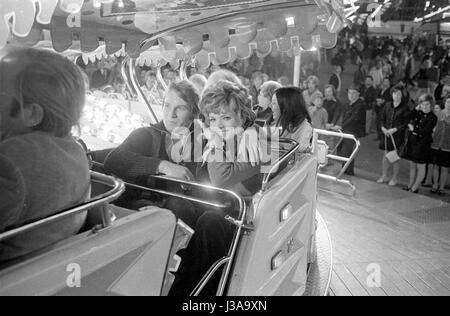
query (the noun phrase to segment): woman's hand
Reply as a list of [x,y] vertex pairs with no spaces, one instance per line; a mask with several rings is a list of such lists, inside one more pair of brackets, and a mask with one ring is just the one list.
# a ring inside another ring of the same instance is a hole
[[388,130],[384,127],[382,127],[382,131],[385,136],[388,136]]
[[390,135],[392,135],[398,132],[398,129],[394,128],[393,128],[389,130],[388,131]]
[[190,171],[189,169],[183,166],[168,162],[169,161],[162,161],[159,166],[158,169],[158,173],[166,175],[168,177],[190,181],[195,181],[195,177],[194,176]]
[[412,124],[408,124],[408,127],[411,132],[415,131],[414,130],[414,126]]
[[203,127],[203,133],[204,137],[208,140],[207,147],[212,148],[223,148],[224,144],[224,139],[222,133],[222,131],[218,129],[210,128]]
[[240,141],[238,147],[238,159],[243,161],[250,162],[253,168],[261,164],[262,156],[262,152],[261,145],[259,139],[258,131],[254,128],[249,128],[244,131],[240,137]]

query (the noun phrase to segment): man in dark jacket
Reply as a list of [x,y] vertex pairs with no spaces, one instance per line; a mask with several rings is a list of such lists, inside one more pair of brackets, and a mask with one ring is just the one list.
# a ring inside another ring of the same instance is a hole
[[364,66],[363,62],[360,58],[357,62],[358,68],[355,72],[354,74],[353,83],[359,85],[363,85],[367,76],[367,71]]
[[99,64],[99,69],[95,71],[92,75],[90,83],[92,83],[91,84],[90,88],[94,90],[96,89],[100,89],[107,85],[112,83],[111,72],[111,70],[107,69],[107,65],[106,61],[102,60]]
[[[353,134],[357,139],[361,138],[365,136],[366,124],[366,106],[364,102],[360,97],[360,87],[356,85],[352,85],[348,91],[348,97],[350,102],[345,111],[344,110],[342,129],[344,133],[349,134]],[[351,140],[344,139],[339,148],[339,156],[346,157],[350,157],[353,152],[355,148],[355,143]],[[354,162],[353,160],[346,171],[346,174],[353,176],[354,174]]]
[[375,88],[374,83],[373,77],[367,76],[365,80],[365,84],[361,90],[361,97],[365,104],[366,108],[366,128],[365,133],[370,134],[372,126],[372,121],[374,121],[374,112],[376,109],[377,98],[380,92]]

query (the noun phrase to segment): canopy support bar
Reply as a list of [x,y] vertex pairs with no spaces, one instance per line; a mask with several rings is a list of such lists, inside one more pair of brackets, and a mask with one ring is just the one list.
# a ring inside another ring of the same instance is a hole
[[140,87],[139,82],[137,78],[136,71],[136,60],[132,58],[127,58],[126,63],[128,67],[128,78],[131,83],[130,83],[136,92],[140,100],[146,105],[148,109],[154,124],[159,122],[159,120],[154,111],[150,103]]

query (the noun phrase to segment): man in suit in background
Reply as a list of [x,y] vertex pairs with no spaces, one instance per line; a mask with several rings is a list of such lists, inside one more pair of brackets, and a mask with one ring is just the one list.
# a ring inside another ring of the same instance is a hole
[[95,90],[103,88],[103,87],[112,83],[111,72],[111,70],[107,68],[107,61],[103,60],[99,62],[99,69],[95,71],[92,75],[91,82],[91,87],[90,85],[91,90]]
[[[344,111],[342,127],[342,131],[347,134],[353,134],[358,139],[359,139],[365,136],[366,124],[366,106],[360,95],[360,86],[352,84],[348,90],[348,94],[349,104]],[[339,147],[338,152],[339,156],[345,157],[349,158],[355,149],[355,144],[352,140],[344,139]],[[348,175],[354,176],[354,161],[352,161],[345,173]]]
[[367,135],[370,134],[372,127],[372,123],[374,120],[374,112],[376,108],[377,99],[379,95],[379,91],[375,88],[374,83],[373,77],[367,76],[365,80],[365,84],[361,90],[361,96],[366,106],[366,128],[365,132]]
[[338,95],[341,93],[342,83],[341,76],[343,69],[343,68],[341,65],[337,64],[335,66],[334,64],[334,69],[333,73],[330,78],[329,83],[330,84],[334,86],[336,90]]

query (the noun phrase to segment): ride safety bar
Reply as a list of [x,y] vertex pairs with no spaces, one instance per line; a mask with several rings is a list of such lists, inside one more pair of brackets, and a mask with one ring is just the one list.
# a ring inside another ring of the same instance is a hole
[[[162,180],[179,184],[183,186],[190,186],[205,190],[224,193],[230,196],[238,202],[240,213],[238,221],[227,215],[226,221],[227,220],[237,227],[237,229],[232,242],[228,256],[222,259],[213,266],[205,275],[191,294],[193,296],[198,296],[212,277],[222,265],[224,269],[217,292],[217,296],[222,296],[225,290],[237,251],[239,242],[244,232],[248,227],[245,221],[247,217],[247,208],[245,200],[240,196],[234,192],[229,190],[218,188],[208,185],[173,178],[164,176],[151,176],[151,178],[158,180]],[[185,196],[167,191],[148,188],[127,183],[126,185],[135,188],[150,192],[159,193],[165,195],[179,198],[197,203],[219,208],[223,208],[227,206]]]
[[[23,226],[15,229],[10,230],[0,234],[0,242],[12,238],[43,226],[51,224],[81,213],[86,212],[97,207],[104,206],[118,199],[125,190],[125,184],[121,181],[115,178],[91,171],[91,181],[95,183],[102,184],[111,188],[110,190],[102,194],[91,199],[87,202],[71,208],[49,217]],[[103,215],[104,227],[110,226],[111,222],[107,208],[102,208]]]
[[294,155],[294,158],[300,146],[296,141],[290,139],[282,138],[278,140],[280,144],[292,145],[291,146],[291,148],[279,159],[272,165],[270,170],[269,173],[265,174],[263,181],[262,186],[261,192],[265,192],[267,189],[268,184],[270,180],[270,176],[276,172],[280,166]]
[[[314,148],[314,152],[317,156],[318,152],[318,146],[319,136],[325,136],[330,137],[339,138],[339,141],[336,147],[330,152],[326,156],[328,159],[344,163],[343,167],[336,176],[324,174],[319,172],[317,177],[324,179],[333,181],[345,185],[350,186],[354,194],[356,191],[356,187],[349,181],[342,178],[359,151],[361,144],[359,140],[353,135],[340,132],[336,132],[325,130],[315,129],[313,139]],[[346,157],[340,156],[334,153],[342,142],[344,140],[350,140],[354,142],[355,146],[353,151],[350,157]]]

